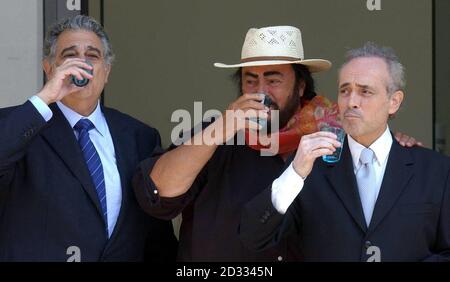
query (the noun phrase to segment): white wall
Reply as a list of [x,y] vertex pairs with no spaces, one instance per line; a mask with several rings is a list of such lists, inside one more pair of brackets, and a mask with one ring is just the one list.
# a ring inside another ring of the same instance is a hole
[[2,0],[0,4],[0,107],[4,107],[23,103],[31,96],[37,93],[42,87],[43,76],[41,64],[42,56],[43,20],[42,0]]

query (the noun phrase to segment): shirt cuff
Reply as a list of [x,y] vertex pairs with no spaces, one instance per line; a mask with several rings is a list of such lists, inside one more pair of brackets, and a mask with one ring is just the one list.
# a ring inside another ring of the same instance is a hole
[[45,120],[47,122],[52,118],[53,114],[51,110],[48,105],[44,102],[36,95],[29,98],[29,100],[34,106],[41,115]]
[[287,169],[283,173],[279,178],[275,179],[272,185],[272,191],[271,195],[272,203],[276,210],[281,214],[285,214],[287,210],[291,204],[303,188],[304,184],[304,180],[293,168],[292,162]]

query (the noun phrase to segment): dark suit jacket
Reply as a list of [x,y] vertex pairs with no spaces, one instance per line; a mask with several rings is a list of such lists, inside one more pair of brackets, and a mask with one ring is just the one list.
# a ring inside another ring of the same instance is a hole
[[79,248],[82,261],[139,261],[145,258],[153,260],[175,260],[176,250],[176,242],[171,223],[150,217],[141,211],[131,189],[131,179],[139,162],[150,156],[154,147],[161,143],[158,131],[132,118],[113,109],[102,108],[113,139],[122,188],[122,205],[115,229],[109,240],[106,235],[104,221],[102,220],[100,204],[82,154],[72,129],[63,114],[55,104],[51,105],[54,117],[47,123],[31,103],[27,102],[20,106],[0,110],[0,261],[66,261],[73,253],[67,251],[71,245]]
[[334,165],[327,164],[320,159],[316,160],[311,174],[307,177],[303,188],[284,216],[279,214],[272,205],[270,187],[247,204],[242,215],[240,229],[240,236],[245,245],[253,249],[263,249],[273,244],[288,233],[297,233],[304,261],[367,261],[373,254],[374,245],[380,249],[381,261],[393,261],[450,260],[450,163],[449,158],[420,147],[406,148],[402,147],[394,140],[389,156],[385,173],[370,225],[366,226],[358,191],[350,152],[346,141],[343,150],[341,160]]

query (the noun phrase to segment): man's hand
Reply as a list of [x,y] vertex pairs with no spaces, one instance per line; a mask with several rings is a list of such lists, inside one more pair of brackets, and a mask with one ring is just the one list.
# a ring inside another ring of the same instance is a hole
[[422,142],[417,141],[415,138],[411,137],[400,132],[396,132],[394,135],[396,140],[398,141],[401,146],[411,147],[416,146],[423,146]]
[[337,142],[337,137],[334,133],[320,131],[309,135],[306,135],[302,137],[295,157],[293,161],[293,168],[302,178],[306,178],[310,173],[312,169],[315,159],[323,156],[332,154],[336,149],[342,145],[338,140]]
[[249,118],[256,117],[268,119],[268,114],[269,108],[268,108],[260,102],[264,99],[264,95],[258,94],[244,94],[232,103],[228,107],[222,119],[216,120],[223,125],[223,143],[226,143],[229,139],[233,138],[236,133],[240,130],[245,129],[260,129],[260,125],[253,121],[247,119]]
[[84,69],[92,70],[94,68],[88,64],[84,60],[77,58],[73,59],[68,59],[62,64],[54,69],[48,81],[45,85],[43,89],[36,95],[41,99],[48,105],[57,101],[59,101],[69,94],[76,92],[80,90],[80,88],[71,83],[71,77],[72,75],[76,77],[80,80],[84,78],[91,79],[94,77]]

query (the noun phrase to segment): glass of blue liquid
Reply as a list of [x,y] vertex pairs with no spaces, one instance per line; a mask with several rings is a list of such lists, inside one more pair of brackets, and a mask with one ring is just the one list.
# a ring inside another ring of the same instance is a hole
[[341,147],[336,148],[335,152],[333,154],[329,155],[322,156],[323,161],[327,162],[328,163],[335,163],[339,161],[341,156],[342,148],[345,138],[345,132],[343,128],[334,126],[324,126],[319,130],[334,133],[337,137],[337,141],[338,141],[342,144]]

